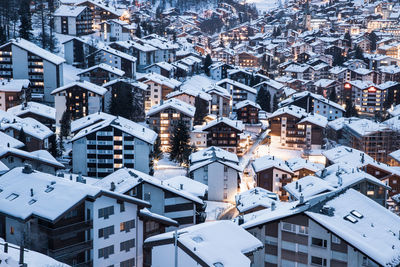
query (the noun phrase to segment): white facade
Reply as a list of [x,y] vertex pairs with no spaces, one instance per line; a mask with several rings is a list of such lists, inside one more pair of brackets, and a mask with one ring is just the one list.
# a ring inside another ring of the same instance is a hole
[[194,180],[202,183],[208,185],[208,200],[215,201],[235,202],[235,196],[238,192],[238,171],[219,162],[214,162],[197,169],[192,172],[193,178]]

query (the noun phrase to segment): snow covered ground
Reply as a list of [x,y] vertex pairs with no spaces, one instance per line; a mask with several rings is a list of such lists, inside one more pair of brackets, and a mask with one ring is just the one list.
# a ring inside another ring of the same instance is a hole
[[247,0],[246,2],[250,4],[253,3],[256,5],[257,9],[258,9],[262,12],[267,11],[271,9],[276,8],[278,5],[278,1],[276,0]]
[[159,161],[157,163],[154,167],[154,177],[164,180],[177,176],[186,176],[187,172],[185,168],[181,167],[176,163],[172,161],[169,160],[169,155],[165,153],[163,156],[163,158]]
[[206,210],[205,211],[207,215],[206,220],[207,221],[214,221],[218,219],[220,215],[221,215],[226,211],[234,207],[233,206],[233,205],[229,203],[212,201],[205,201],[207,204]]

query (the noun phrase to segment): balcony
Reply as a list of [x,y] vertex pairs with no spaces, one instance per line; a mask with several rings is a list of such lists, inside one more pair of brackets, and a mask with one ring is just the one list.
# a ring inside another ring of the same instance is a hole
[[93,240],[88,240],[90,241],[86,241],[78,243],[65,247],[53,250],[49,250],[49,256],[56,259],[64,258],[70,256],[70,254],[76,254],[89,250],[91,250],[93,245]]
[[46,231],[48,235],[52,236],[52,237],[64,234],[73,232],[78,231],[80,232],[91,228],[93,224],[93,221],[91,220],[87,221],[84,221],[60,227],[54,228],[49,228],[43,225],[39,225],[40,228],[42,228],[42,230]]

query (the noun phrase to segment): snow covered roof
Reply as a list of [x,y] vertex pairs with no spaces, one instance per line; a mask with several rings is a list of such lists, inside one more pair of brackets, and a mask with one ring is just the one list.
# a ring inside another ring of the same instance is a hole
[[260,105],[250,100],[244,100],[236,104],[236,109],[240,109],[246,106],[250,105],[258,109],[261,109]]
[[54,134],[50,129],[38,121],[34,119],[29,117],[25,118],[20,118],[4,111],[0,110],[0,129],[5,130],[9,128],[12,128],[18,131],[23,129],[25,133],[38,139],[43,140],[49,137]]
[[95,93],[99,95],[103,95],[108,91],[105,88],[92,83],[87,81],[79,82],[80,81],[76,81],[55,89],[50,93],[53,95],[59,92],[61,92],[75,86],[85,89],[91,92]]
[[0,92],[21,92],[23,88],[28,88],[30,81],[27,79],[13,79],[9,80],[3,79],[0,82]]
[[335,83],[335,80],[327,79],[320,79],[315,82],[314,83],[315,86],[320,87],[327,87]]
[[143,182],[148,183],[163,190],[170,192],[197,203],[203,204],[203,200],[202,200],[197,196],[184,189],[177,189],[167,183],[167,182],[133,169],[123,168],[103,178],[97,182],[92,185],[106,189],[111,189],[111,182],[114,182],[115,187],[115,191],[124,194],[130,190]]
[[397,150],[389,154],[389,156],[396,160],[398,162],[400,162],[400,149],[398,150]]
[[[250,259],[245,255],[261,248],[264,245],[255,237],[239,226],[232,222],[227,220],[220,220],[222,221],[208,222],[188,227],[178,231],[179,237],[178,242],[189,251],[204,262],[209,266],[250,267],[251,263]],[[173,232],[166,233],[150,237],[145,240],[145,244],[150,246],[155,245],[160,241],[169,241],[173,244]],[[168,257],[168,255],[158,255],[161,257]]]
[[269,155],[258,158],[252,162],[252,166],[255,172],[257,173],[265,170],[271,168],[276,168],[293,175],[293,173],[286,163],[286,162],[274,156],[270,156]]
[[49,221],[55,222],[66,212],[82,201],[88,198],[94,199],[104,194],[117,196],[142,206],[150,206],[147,202],[131,197],[105,190],[86,184],[74,182],[66,179],[61,179],[53,175],[36,171],[29,173],[25,173],[22,167],[16,167],[0,177],[0,212],[9,216],[24,220],[32,216],[36,216]]
[[[109,126],[113,127],[120,130],[125,133],[133,136],[139,139],[144,141],[149,144],[153,145],[157,137],[157,133],[152,130],[137,123],[119,116],[114,116],[107,119],[103,120],[84,128],[75,135],[71,140],[71,142],[75,141],[87,135]],[[76,127],[84,121],[79,121],[81,122],[75,124],[74,127]]]
[[366,89],[372,86],[376,86],[375,85],[373,82],[369,81],[354,80],[347,82],[349,83],[353,86],[362,90]]
[[374,71],[364,68],[359,68],[352,70],[352,71],[360,75],[368,75],[372,73]]
[[328,126],[334,130],[337,131],[341,130],[346,125],[350,123],[354,120],[358,120],[361,118],[356,117],[344,118],[346,117],[342,117],[328,122]]
[[16,38],[18,39],[13,39],[8,43],[7,43],[0,47],[1,48],[11,43],[16,46],[33,54],[47,61],[56,65],[57,65],[61,64],[65,62],[65,59],[58,56],[38,46],[31,42],[21,38]]
[[171,64],[168,63],[164,61],[162,62],[158,62],[148,66],[143,69],[148,69],[154,67],[154,66],[158,66],[159,68],[164,69],[168,71],[171,71],[175,69],[175,67]]
[[12,155],[26,159],[32,160],[38,162],[40,162],[46,165],[50,165],[58,168],[58,169],[62,168],[61,169],[65,168],[65,166],[59,162],[46,150],[40,150],[29,152],[16,148],[4,146],[0,146],[0,158],[2,158],[7,155]]
[[99,112],[91,114],[73,121],[71,121],[71,132],[75,132],[94,124],[100,122],[100,121],[111,120],[115,118],[116,117],[107,113]]
[[20,148],[26,145],[22,142],[5,133],[0,131],[0,146],[15,148]]
[[157,221],[170,226],[174,226],[178,227],[179,225],[180,224],[176,221],[172,219],[165,216],[163,216],[159,214],[151,212],[149,209],[145,208],[144,208],[139,211],[139,217],[143,218],[148,218],[152,220]]
[[213,84],[215,85],[209,86],[210,87],[206,88],[206,92],[210,94],[210,95],[215,94],[223,97],[229,99],[231,98],[231,96],[228,91],[224,88],[220,86]]
[[244,130],[244,126],[242,121],[234,120],[232,120],[226,117],[218,117],[218,118],[209,122],[207,122],[204,126],[203,124],[202,130],[205,131],[210,128],[218,124],[223,123],[241,132]]
[[[31,250],[24,248],[24,262],[27,266],[44,267],[54,266],[61,267],[69,267],[69,265],[60,262],[44,254]],[[5,243],[4,239],[0,238],[0,267],[17,267],[22,266],[19,264],[20,254],[20,248],[17,244],[8,243],[8,253],[4,252],[4,245]]]
[[194,117],[195,112],[196,108],[193,106],[187,103],[176,98],[171,98],[157,105],[153,105],[146,115],[151,116],[164,110],[168,108],[176,109],[177,110],[185,114],[190,117]]
[[261,85],[266,85],[276,89],[279,90],[283,88],[284,86],[283,84],[277,81],[272,79],[268,79],[268,80],[262,82],[257,84],[257,85],[253,86],[256,88],[263,86]]
[[182,84],[181,88],[187,90],[185,89],[190,89],[196,91],[203,91],[211,86],[216,85],[214,84],[218,81],[212,79],[209,77],[203,74],[199,74],[201,75],[194,75],[190,77],[187,78]]
[[168,185],[178,190],[184,190],[188,192],[197,197],[202,198],[204,197],[208,190],[208,186],[185,176],[177,176],[164,180]]
[[345,111],[345,109],[340,105],[333,101],[331,101],[320,95],[316,94],[306,91],[302,92],[301,92],[293,94],[288,98],[280,102],[279,104],[281,107],[290,105],[291,104],[296,101],[305,97],[310,97],[319,101],[325,104],[342,111]]
[[239,82],[232,80],[228,78],[226,78],[217,82],[216,85],[221,86],[221,85],[227,83],[225,84],[230,84],[234,86],[249,92],[255,95],[257,94],[257,90],[251,87]]
[[384,125],[388,127],[393,130],[398,131],[400,131],[400,115],[398,115],[394,117],[387,120],[382,123]]
[[102,87],[104,87],[106,88],[113,85],[114,84],[118,82],[122,82],[127,83],[136,88],[138,88],[145,91],[148,87],[148,85],[144,83],[132,80],[133,79],[127,78],[116,78],[118,79],[114,79],[102,85]]
[[86,7],[84,6],[63,5],[62,5],[58,8],[57,8],[53,14],[53,16],[73,17],[77,17],[78,16],[84,11]]
[[181,87],[180,89],[172,92],[166,95],[166,98],[171,98],[184,94],[195,97],[199,96],[202,99],[206,101],[210,101],[212,98],[209,94],[203,91],[185,87],[186,88]]
[[311,170],[309,171],[316,172],[324,168],[324,165],[322,164],[312,162],[306,159],[302,158],[298,157],[300,158],[292,158],[286,161],[290,169],[294,172],[304,169]]
[[119,9],[115,8],[117,7],[112,8],[112,6],[108,6],[102,2],[93,0],[83,0],[75,4],[77,5],[81,5],[87,2],[88,3],[92,4],[101,8],[119,17],[121,17],[123,14],[123,10]]
[[350,189],[343,193],[326,202],[326,206],[334,209],[333,215],[330,216],[317,211],[306,211],[305,214],[336,235],[368,257],[383,266],[397,266],[400,262],[400,243],[398,226],[400,223],[400,217],[380,205],[373,200],[352,189]]
[[298,122],[299,124],[304,123],[310,123],[319,126],[323,128],[325,128],[328,122],[326,117],[325,117],[321,115],[317,114],[313,113],[315,114],[307,114],[307,116],[303,118]]
[[300,65],[296,64],[292,64],[288,66],[285,70],[286,72],[290,72],[301,73],[307,71],[310,67],[309,65],[305,64]]
[[137,58],[128,54],[112,48],[109,46],[103,46],[105,47],[101,47],[100,50],[111,54],[118,57],[123,58],[132,62],[136,62],[137,60]]
[[212,146],[205,149],[196,152],[191,154],[190,157],[190,163],[194,163],[211,159],[214,157],[227,161],[229,161],[233,163],[239,163],[239,159],[235,153],[228,152],[228,151],[218,147]]
[[381,123],[366,119],[361,119],[357,120],[351,120],[351,122],[345,124],[345,127],[349,129],[355,133],[361,136],[365,136],[378,132],[382,131],[389,130],[389,126],[384,123]]
[[275,117],[280,116],[284,114],[287,114],[293,116],[297,118],[302,118],[300,117],[306,116],[307,112],[305,111],[306,110],[297,106],[291,105],[289,106],[285,106],[281,108],[278,109],[269,116],[268,117],[269,119]]
[[56,109],[52,107],[36,102],[27,102],[26,105],[23,104],[12,107],[7,110],[7,112],[15,116],[21,116],[25,114],[30,113],[38,115],[55,121],[56,111]]
[[305,200],[315,195],[335,190],[335,188],[326,181],[318,177],[314,176],[306,176],[298,180],[290,183],[284,186],[284,189],[293,197],[298,200],[303,196]]
[[138,72],[137,78],[138,76],[138,80],[145,83],[147,81],[152,81],[159,84],[169,87],[174,89],[181,86],[182,83],[172,78],[168,78],[156,73],[149,73],[142,75],[141,76]]
[[243,212],[249,211],[255,208],[262,207],[266,209],[271,207],[272,203],[275,203],[275,205],[280,202],[279,198],[277,194],[260,187],[254,188],[239,194],[235,196],[236,207],[240,213],[245,213]]
[[100,63],[100,64],[92,66],[92,67],[85,69],[76,74],[77,75],[79,76],[85,73],[99,68],[106,71],[114,74],[118,76],[122,76],[126,73],[125,72],[117,68],[104,63]]

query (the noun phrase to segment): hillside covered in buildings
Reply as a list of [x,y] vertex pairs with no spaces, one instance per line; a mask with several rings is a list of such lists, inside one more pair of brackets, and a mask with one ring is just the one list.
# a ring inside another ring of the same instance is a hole
[[400,2],[391,0],[210,0],[2,0],[0,4],[0,266],[68,267],[290,267],[295,266],[358,267],[400,267]]

